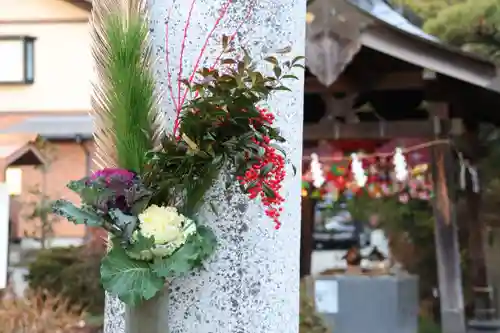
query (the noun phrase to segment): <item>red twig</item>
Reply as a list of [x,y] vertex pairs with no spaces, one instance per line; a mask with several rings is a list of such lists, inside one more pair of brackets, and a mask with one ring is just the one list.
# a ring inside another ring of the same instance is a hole
[[[251,2],[253,3],[248,7],[247,12],[244,18],[239,24],[234,33],[230,36],[228,40],[228,44],[230,44],[234,39],[241,28],[251,15],[254,8],[254,6],[255,2]],[[211,67],[210,66],[210,70],[213,70],[220,60],[225,51],[226,50],[222,50]]]
[[[199,55],[196,61],[191,74],[188,80],[189,84],[193,81],[203,56],[205,52],[211,37],[226,14],[233,0],[228,0],[226,4],[222,7],[220,14],[208,35],[202,47]],[[173,134],[176,135],[180,124],[180,113],[189,91],[189,87],[186,87],[182,98],[178,98],[176,109],[176,118],[174,124]],[[180,97],[180,77],[182,73],[182,60],[185,41],[187,37],[187,29],[188,29],[192,11],[195,0],[193,0],[190,10],[188,20],[185,25],[183,44],[181,50],[180,69],[178,81],[179,87],[179,93],[178,97]],[[248,8],[245,16],[229,39],[229,44],[233,41],[242,26],[251,15],[254,8],[255,1],[254,0]],[[220,60],[225,50],[223,50],[218,56],[210,69],[213,70]]]
[[[181,47],[179,63],[178,82],[177,80],[178,88],[178,101],[177,99],[178,106],[177,113],[180,113],[180,110],[183,104],[182,102],[181,104],[181,81],[183,70],[183,59],[187,37],[187,31],[188,31],[192,15],[192,14],[196,0],[192,0],[191,3],[190,8],[184,29],[182,42]],[[175,130],[174,133],[175,135]]]
[[[233,34],[229,37],[228,41],[229,45],[234,39],[242,26],[247,20],[250,16],[253,10],[255,2],[251,3],[253,4],[248,7],[247,12],[243,20],[239,24]],[[225,51],[226,50],[222,50],[222,51],[218,56],[213,64],[210,68],[211,71],[216,67]],[[196,73],[197,69],[199,65],[199,61],[198,60],[189,79],[190,84],[192,82]],[[218,23],[217,21],[216,24],[209,35],[204,46],[205,49],[211,35],[214,31]],[[189,88],[186,88],[183,95],[182,102],[184,104]],[[199,93],[197,91],[194,97],[197,97]],[[230,0],[228,4],[229,4],[233,1]],[[223,16],[225,15],[225,11],[222,15]],[[202,55],[204,51],[202,48]],[[227,7],[225,9],[227,12]],[[201,59],[201,55],[200,57],[199,59]]]
[[166,28],[165,49],[166,55],[165,57],[167,69],[167,83],[170,94],[170,96],[173,102],[175,110],[177,111],[179,107],[178,106],[175,99],[173,90],[172,85],[172,76],[170,70],[169,48],[169,25],[172,8],[173,7],[171,7],[168,14],[167,21],[165,24]]
[[[233,0],[228,0],[227,2],[221,10],[221,13],[217,19],[213,27],[209,33],[203,45],[199,55],[197,59],[192,73],[189,78],[189,82],[191,83],[195,75],[204,53],[207,47],[211,37],[213,33],[222,19],[225,15],[229,7]],[[176,118],[174,123],[174,127],[173,134],[176,135],[180,122],[180,112],[188,91],[187,87],[183,96],[179,101],[179,106],[177,112]],[[182,64],[182,58],[181,61]]]

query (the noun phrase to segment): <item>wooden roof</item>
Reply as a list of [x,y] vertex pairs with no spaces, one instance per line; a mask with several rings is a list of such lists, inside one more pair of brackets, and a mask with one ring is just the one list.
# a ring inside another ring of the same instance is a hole
[[[328,85],[332,84],[345,67],[352,59],[362,46],[367,47],[395,58],[467,83],[500,93],[500,80],[498,68],[492,62],[456,48],[445,45],[405,20],[400,14],[391,9],[383,0],[315,0],[308,9],[316,15],[316,21],[308,25],[308,37],[307,46],[311,53],[318,53],[317,42],[323,44],[319,48],[323,56],[308,56],[307,63],[311,72],[317,76],[323,84]],[[336,55],[325,49],[335,47],[326,43],[324,39],[318,37],[318,32],[324,36],[333,33],[342,39],[342,43],[350,45],[340,45],[342,55]],[[90,11],[92,7],[92,0],[63,0]],[[347,58],[344,65],[333,62],[342,57]]]
[[[306,63],[311,72],[326,86],[332,85],[335,81],[363,47],[371,49],[391,57],[446,76],[486,89],[496,92],[500,92],[500,81],[498,68],[491,62],[477,56],[443,44],[423,33],[417,33],[419,28],[409,29],[407,25],[399,27],[346,0],[315,0],[309,9],[314,18],[307,26],[307,42]],[[357,3],[362,0],[351,0]]]
[[89,11],[92,9],[92,0],[63,0],[74,5],[82,9]]
[[0,135],[0,182],[3,181],[5,174],[5,170],[9,167],[13,166],[36,165],[40,165],[45,163],[43,156],[33,143],[38,135],[34,134],[27,134],[25,135]]

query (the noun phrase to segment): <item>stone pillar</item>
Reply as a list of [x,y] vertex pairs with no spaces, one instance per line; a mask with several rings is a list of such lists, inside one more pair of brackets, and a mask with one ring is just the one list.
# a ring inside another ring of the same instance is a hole
[[[264,216],[262,206],[249,201],[237,191],[229,195],[224,192],[222,184],[214,189],[211,200],[218,207],[219,215],[215,216],[207,212],[206,221],[214,230],[220,242],[217,252],[204,271],[174,281],[168,293],[159,301],[168,319],[168,333],[220,333],[224,332],[245,333],[298,333],[299,305],[300,194],[300,180],[302,149],[303,99],[303,73],[297,71],[298,81],[290,81],[287,85],[293,92],[279,92],[268,102],[268,106],[277,113],[277,123],[288,142],[285,147],[290,160],[298,169],[295,177],[291,167],[284,185],[284,196],[286,200],[282,217],[283,224],[280,230],[273,230],[273,223]],[[255,60],[288,46],[292,46],[291,57],[304,55],[306,0],[257,0],[253,1],[233,0],[210,39],[201,63],[211,66],[221,51],[222,34],[231,35],[238,29],[237,42],[247,48]],[[167,125],[172,128],[174,109],[167,86],[166,43],[166,23],[168,19],[168,48],[173,95],[177,96],[177,76],[181,62],[183,69],[182,77],[189,76],[208,35],[213,28],[228,0],[198,0],[191,11],[192,0],[177,1],[172,7],[172,1],[150,0],[152,34],[155,54],[158,58],[156,69],[158,77],[158,88],[165,92],[163,106],[167,116]],[[105,333],[121,333],[125,332],[124,307],[116,300],[108,297],[106,311]],[[187,18],[192,12],[183,56],[180,61],[181,48]]]

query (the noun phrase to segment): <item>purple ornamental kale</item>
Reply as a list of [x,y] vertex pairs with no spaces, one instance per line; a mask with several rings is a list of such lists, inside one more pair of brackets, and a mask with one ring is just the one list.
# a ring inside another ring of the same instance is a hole
[[121,180],[124,182],[129,182],[133,181],[136,176],[134,172],[124,169],[114,168],[104,168],[106,169],[99,170],[93,173],[90,177],[90,181],[94,181],[98,179],[102,179],[108,182],[115,180]]
[[131,212],[133,205],[138,198],[135,195],[142,186],[139,181],[137,175],[129,170],[113,168],[107,168],[94,172],[86,181],[87,186],[107,189],[105,191],[101,191],[96,199],[95,205],[104,212],[107,212],[111,209],[118,209],[124,213],[127,214]]

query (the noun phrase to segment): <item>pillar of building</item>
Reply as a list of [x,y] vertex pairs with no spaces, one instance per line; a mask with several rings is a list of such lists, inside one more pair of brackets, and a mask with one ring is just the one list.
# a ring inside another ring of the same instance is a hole
[[[299,70],[295,73],[301,80],[287,82],[291,92],[277,92],[266,104],[277,116],[277,123],[287,141],[285,145],[290,162],[298,168],[296,176],[290,164],[283,192],[285,201],[281,229],[274,231],[274,224],[266,218],[262,206],[247,200],[246,196],[236,191],[227,194],[222,183],[214,188],[210,200],[217,207],[218,216],[206,211],[204,222],[213,229],[220,242],[217,252],[206,264],[205,269],[174,281],[167,292],[156,303],[155,308],[163,310],[162,318],[153,319],[163,323],[162,332],[177,333],[217,333],[221,332],[242,333],[298,333],[299,303],[300,198],[300,172],[302,152],[303,102],[304,72]],[[182,77],[189,77],[201,52],[205,48],[200,64],[211,66],[221,52],[223,35],[234,36],[237,44],[245,47],[257,61],[285,47],[291,47],[289,54],[278,54],[278,60],[304,55],[306,0],[198,0],[168,1],[150,0],[151,31],[154,48],[153,53],[158,60],[155,66],[159,90],[164,92],[162,106],[167,116],[167,127],[171,128],[175,112],[169,87],[169,67],[174,98],[178,96],[177,78],[182,66]],[[108,296],[106,307],[105,333],[131,332],[126,327],[124,306],[116,299]]]

